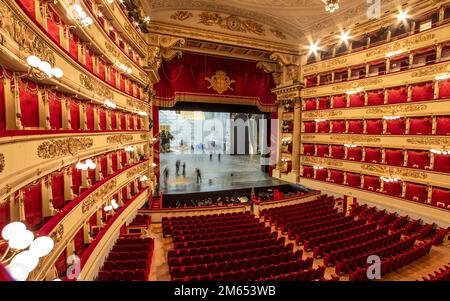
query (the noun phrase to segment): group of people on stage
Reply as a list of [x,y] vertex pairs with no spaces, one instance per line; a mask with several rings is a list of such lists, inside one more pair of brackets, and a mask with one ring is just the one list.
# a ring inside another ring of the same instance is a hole
[[250,199],[249,195],[244,194],[240,195],[221,197],[213,198],[209,197],[205,199],[195,200],[177,200],[174,206],[176,208],[189,207],[212,206],[225,206],[230,205],[239,204],[243,203],[241,200],[244,200],[244,204],[246,201],[247,203]]
[[[179,177],[180,175],[180,169],[182,170],[181,173],[181,174],[184,178],[186,175],[186,162],[181,163],[180,159],[179,161],[178,159],[175,164],[176,176]],[[166,186],[169,176],[169,169],[170,168],[166,167],[165,168],[163,171],[163,181]],[[196,167],[195,172],[197,183],[201,183],[202,181],[201,169],[197,168]]]

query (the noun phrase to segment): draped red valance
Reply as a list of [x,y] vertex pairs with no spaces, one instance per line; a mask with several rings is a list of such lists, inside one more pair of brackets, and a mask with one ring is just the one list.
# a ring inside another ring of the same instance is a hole
[[[269,105],[274,104],[277,96],[270,91],[275,85],[272,76],[266,73],[261,69],[257,68],[255,63],[246,61],[236,60],[186,53],[181,58],[162,63],[159,73],[161,80],[155,85],[156,97],[160,101],[165,100],[172,101],[177,94],[221,95],[221,97],[237,97],[256,98],[263,105]],[[204,77],[210,78],[219,70],[225,71],[230,80],[236,81],[231,84],[231,88],[220,94],[212,88],[208,89],[210,84]]]

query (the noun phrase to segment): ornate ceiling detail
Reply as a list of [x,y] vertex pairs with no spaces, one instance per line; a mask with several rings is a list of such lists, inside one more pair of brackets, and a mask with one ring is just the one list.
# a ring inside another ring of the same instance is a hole
[[186,11],[178,11],[176,12],[170,16],[171,18],[172,19],[180,21],[184,21],[192,17],[193,17],[193,13]]
[[203,12],[199,15],[200,19],[199,23],[209,26],[220,26],[220,27],[228,30],[241,32],[248,33],[253,33],[259,35],[265,36],[265,30],[262,24],[249,20],[244,20],[234,15],[230,15],[226,17],[222,17],[222,15],[218,13],[210,12]]
[[288,39],[287,38],[283,33],[283,32],[280,31],[272,28],[271,31],[277,38],[284,40]]
[[219,70],[210,78],[206,77],[204,79],[210,83],[210,85],[207,89],[213,88],[217,93],[221,94],[228,90],[234,91],[232,87],[231,89],[231,84],[235,83],[235,80],[232,80],[227,76],[225,71]]

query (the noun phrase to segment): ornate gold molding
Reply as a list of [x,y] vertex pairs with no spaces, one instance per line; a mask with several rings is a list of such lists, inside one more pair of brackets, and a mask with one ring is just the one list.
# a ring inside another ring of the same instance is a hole
[[383,83],[383,80],[379,78],[370,78],[368,79],[358,80],[353,82],[349,82],[338,84],[332,87],[332,90],[335,91],[344,90],[348,90],[358,88],[363,88],[370,85],[375,85]]
[[381,141],[381,139],[377,137],[368,137],[360,135],[332,135],[330,138],[331,140],[343,142],[350,141],[354,142],[358,142],[363,143],[361,142],[370,143],[376,143]]
[[172,19],[180,21],[184,21],[194,16],[193,15],[191,12],[185,11],[178,11],[174,13],[169,17]]
[[114,98],[114,94],[110,89],[88,75],[80,74],[80,81],[83,86],[87,89],[95,93],[100,96],[111,100]]
[[103,199],[106,195],[110,193],[115,189],[117,184],[117,180],[114,178],[103,185],[92,193],[83,201],[82,206],[82,212],[83,214],[90,210],[99,200]]
[[406,113],[410,112],[423,111],[427,109],[427,105],[423,104],[419,104],[413,105],[407,104],[405,105],[398,105],[383,107],[378,107],[366,109],[366,114],[379,114],[394,115],[400,113]]
[[424,172],[409,169],[403,168],[386,166],[371,164],[362,164],[360,169],[364,170],[390,176],[396,176],[413,178],[418,179],[426,179],[428,175]]
[[62,156],[69,155],[77,155],[81,151],[87,150],[93,146],[93,138],[66,138],[66,139],[46,141],[39,145],[37,151],[39,158],[47,159],[56,158]]
[[333,159],[316,157],[308,156],[302,156],[301,161],[302,163],[306,163],[318,165],[324,166],[323,165],[338,167],[342,167],[343,166],[343,162]]
[[142,101],[138,101],[133,99],[127,99],[127,105],[128,105],[132,108],[145,112],[149,111],[148,110],[148,104]]
[[269,30],[276,36],[274,37],[276,37],[280,39],[285,40],[287,39],[285,35],[284,36],[283,32],[280,31],[272,28],[272,29]]
[[133,141],[133,135],[129,134],[120,134],[116,135],[112,135],[107,137],[107,143],[110,144],[123,144],[128,142]]
[[304,117],[307,118],[323,118],[340,116],[343,114],[342,110],[331,110],[323,111],[317,110],[315,111],[308,111],[304,113]]
[[227,17],[222,17],[219,13],[211,12],[203,12],[199,14],[200,19],[199,23],[208,26],[214,26],[218,25],[222,28],[232,31],[238,32],[251,33],[264,36],[265,32],[263,25],[248,19],[244,20],[237,17],[238,16],[230,15]]
[[143,51],[146,49],[146,45],[147,45],[142,39],[138,33],[127,23],[125,23],[124,26],[123,26],[126,32],[134,41],[141,49],[141,51],[145,52]]
[[49,237],[52,238],[55,244],[55,245],[59,243],[62,239],[64,235],[64,226],[61,224],[60,224],[50,233]]
[[309,139],[314,139],[317,137],[314,135],[302,135],[301,138],[306,140]]
[[449,138],[445,137],[441,138],[435,137],[437,138],[431,137],[419,137],[415,138],[409,138],[408,137],[407,142],[412,144],[427,145],[441,145],[446,146],[450,145],[450,136]]
[[210,86],[206,88],[208,89],[213,88],[217,93],[221,94],[228,90],[234,91],[232,87],[231,89],[231,84],[235,83],[235,80],[231,80],[227,75],[225,71],[219,70],[217,71],[216,71],[214,75],[211,76],[211,78],[205,77],[205,80],[209,82]]
[[438,75],[439,73],[448,72],[450,68],[450,64],[443,64],[441,65],[437,65],[424,68],[412,73],[411,76],[412,78],[426,76],[434,75]]
[[374,56],[385,55],[390,52],[393,51],[397,50],[402,49],[406,51],[408,48],[413,46],[418,43],[427,41],[431,40],[435,38],[435,34],[433,33],[425,33],[420,35],[407,38],[402,41],[398,41],[388,45],[382,46],[366,53],[366,57],[370,57]]
[[0,173],[4,170],[5,164],[5,159],[4,154],[0,153]]
[[126,175],[128,179],[129,178],[135,176],[143,172],[147,169],[147,164],[143,163],[128,170]]

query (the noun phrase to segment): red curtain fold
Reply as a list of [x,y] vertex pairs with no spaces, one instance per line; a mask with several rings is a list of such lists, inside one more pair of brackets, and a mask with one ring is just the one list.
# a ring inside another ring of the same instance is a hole
[[0,130],[5,130],[6,128],[6,117],[5,98],[5,90],[4,81],[1,81],[0,84]]
[[317,84],[317,76],[313,75],[315,76],[310,76],[306,78],[306,87],[310,87],[318,85]]
[[412,86],[412,94],[411,101],[420,101],[433,100],[434,94],[434,84],[431,82],[427,82],[429,83],[425,83],[417,84]]
[[127,187],[123,187],[122,190],[122,200],[125,204],[127,200],[128,200],[127,195]]
[[86,47],[85,56],[85,65],[88,70],[92,72],[93,70],[93,53],[90,49]]
[[435,154],[434,157],[434,169],[435,171],[444,172],[450,173],[450,156],[448,155],[441,155]]
[[409,134],[413,134],[430,135],[432,134],[432,119],[429,117],[423,117],[421,118],[410,118],[410,127]]
[[97,214],[95,213],[90,217],[89,222],[90,226],[93,227],[91,226],[96,226],[97,224]]
[[118,169],[118,158],[117,153],[113,153],[112,156],[112,168],[113,172],[116,172]]
[[366,94],[368,94],[368,105],[370,106],[379,105],[383,105],[384,103],[384,91],[382,90],[378,90],[380,91],[370,91]]
[[10,221],[10,203],[9,198],[8,200],[0,204],[0,232],[3,228],[3,227],[7,225]]
[[327,179],[328,175],[328,171],[325,169],[319,169],[321,170],[316,170],[316,175],[315,179],[325,181]]
[[24,198],[25,222],[29,228],[34,229],[41,224],[43,219],[42,206],[42,202],[41,187],[40,183],[34,185],[30,185],[22,189]]
[[84,235],[83,230],[84,232],[83,226],[75,235],[73,240],[74,244],[74,248],[77,255],[80,256],[81,253],[84,249]]
[[319,105],[319,109],[329,109],[330,107],[330,99],[329,97],[325,97],[323,98],[319,98],[318,101]]
[[448,79],[439,82],[439,98],[450,98],[450,79]]
[[50,125],[51,129],[61,129],[62,127],[62,110],[61,99],[58,98],[56,94],[50,93],[49,100],[50,123]]
[[60,26],[63,26],[62,22],[57,14],[50,5],[47,5],[48,8],[47,13],[47,31],[52,39],[58,44],[60,44]]
[[400,182],[385,182],[384,185],[384,192],[388,194],[393,196],[397,196],[397,197],[402,195],[402,183]]
[[442,116],[444,117],[437,117],[436,120],[436,134],[439,135],[450,135],[450,117]]
[[136,84],[136,98],[141,99],[141,87]]
[[106,125],[107,117],[105,109],[101,108],[99,108],[99,113],[100,129],[102,130],[106,130]]
[[402,103],[407,102],[407,89],[404,87],[396,87],[398,88],[393,88],[389,89],[388,94],[388,104]]
[[64,173],[60,172],[56,172],[52,174],[52,191],[53,207],[56,209],[61,209],[64,205]]
[[361,176],[359,174],[347,173],[347,181],[348,185],[354,187],[358,188],[361,187]]
[[134,190],[135,186],[134,182],[131,182],[130,185],[131,194],[134,195]]
[[335,95],[333,98],[333,108],[345,108],[347,106],[346,95]]
[[90,180],[92,185],[96,183],[97,182],[96,179],[96,173],[95,169],[89,169],[88,172],[88,177]]
[[361,161],[362,159],[362,149],[361,147],[357,147],[355,148],[348,148],[347,154],[347,158],[348,160]]
[[349,123],[348,132],[354,134],[363,134],[364,130],[363,120],[351,120],[347,123]]
[[437,206],[442,207],[446,207],[450,205],[450,190],[443,189],[439,188],[433,188],[432,191],[432,203]]
[[121,161],[122,167],[126,166],[126,153],[125,151],[121,151]]
[[379,135],[383,133],[383,121],[381,120],[368,120],[366,121],[367,127],[366,125],[367,134]]
[[330,172],[330,181],[335,183],[336,184],[343,184],[344,176],[342,171],[332,170]]
[[78,195],[80,191],[81,181],[81,171],[77,169],[75,168],[77,167],[72,167],[72,192]]
[[322,121],[324,122],[320,122],[316,123],[318,124],[318,131],[316,132],[321,133],[329,133],[330,129],[330,125],[328,121]]
[[313,122],[304,122],[304,132],[307,133],[314,133],[315,131],[315,123]]
[[78,50],[79,40],[77,35],[72,32],[70,32],[69,35],[69,53],[71,57],[77,61],[78,61]]
[[125,75],[121,74],[120,77],[119,89],[124,92],[125,92],[125,82],[126,80]]
[[27,80],[22,79],[20,80],[19,95],[20,100],[21,116],[22,126],[26,127],[37,128],[39,127],[39,111],[38,88],[36,84]]
[[121,112],[123,113],[120,113],[120,129],[122,130],[126,130],[126,117],[125,113]]
[[116,86],[116,71],[112,66],[110,69],[110,84],[114,86],[115,88]]
[[55,267],[59,276],[61,277],[66,276],[67,272],[67,262],[66,264],[67,258],[67,249],[65,248],[62,252],[57,259],[55,263]]
[[315,110],[316,108],[316,99],[307,99],[305,102],[305,110]]
[[404,160],[403,150],[390,149],[386,149],[385,152],[385,158],[386,164],[396,166],[403,166]]
[[316,145],[316,147],[317,151],[316,156],[323,157],[328,156],[329,152],[329,146],[327,145]]
[[98,59],[98,64],[99,68],[98,66],[99,74],[98,72],[99,77],[103,80],[105,80],[106,75],[105,70],[105,65],[106,65],[104,61],[102,59]]
[[405,198],[411,200],[421,202],[426,202],[428,197],[428,193],[427,186],[424,185],[407,183],[406,186],[406,191]]
[[111,124],[111,128],[112,130],[116,130],[117,128],[117,116],[115,111],[110,111]]
[[70,116],[71,126],[73,130],[79,130],[80,128],[80,111],[78,103],[73,99],[70,102]]
[[134,118],[132,117],[135,117],[131,114],[128,115],[129,121],[129,128],[130,130],[134,130],[135,129],[134,122]]
[[344,133],[345,131],[345,121],[339,120],[335,121],[331,121],[332,123],[332,132],[335,133]]
[[35,0],[17,0],[17,2],[19,2],[25,10],[25,11],[34,21],[35,17],[35,13],[36,15],[35,8]]
[[344,159],[345,154],[345,150],[343,146],[337,146],[333,145],[332,147],[331,145],[331,156],[336,159]]
[[379,189],[380,189],[381,186],[379,177],[377,177],[365,175],[364,178],[364,189],[367,190],[375,191]]
[[365,100],[364,93],[358,93],[350,95],[349,100],[349,106],[352,107],[359,107],[364,106]]
[[107,156],[105,155],[100,158],[101,167],[101,171],[103,175],[104,179],[105,178],[108,176],[107,171]]
[[378,148],[365,148],[365,162],[376,163],[381,163],[382,157],[381,150]]
[[303,147],[303,154],[306,155],[314,155],[314,149],[315,149],[314,145],[310,144],[304,144]]
[[313,167],[309,166],[303,166],[303,175],[304,177],[313,178],[314,172],[314,171]]
[[408,162],[407,166],[410,167],[424,169],[425,167],[430,165],[430,153],[427,151],[415,151],[409,150],[408,153]]
[[133,81],[128,79],[128,94],[132,96],[134,95],[134,83]]
[[90,130],[94,130],[94,106],[89,104],[87,104],[86,107],[86,121],[87,129]]
[[386,129],[387,134],[396,135],[404,135],[405,133],[406,127],[406,123],[404,118],[399,118],[401,119],[391,120],[387,120],[387,131]]
[[142,119],[138,116],[137,120],[136,129],[138,129],[138,130],[142,129]]

